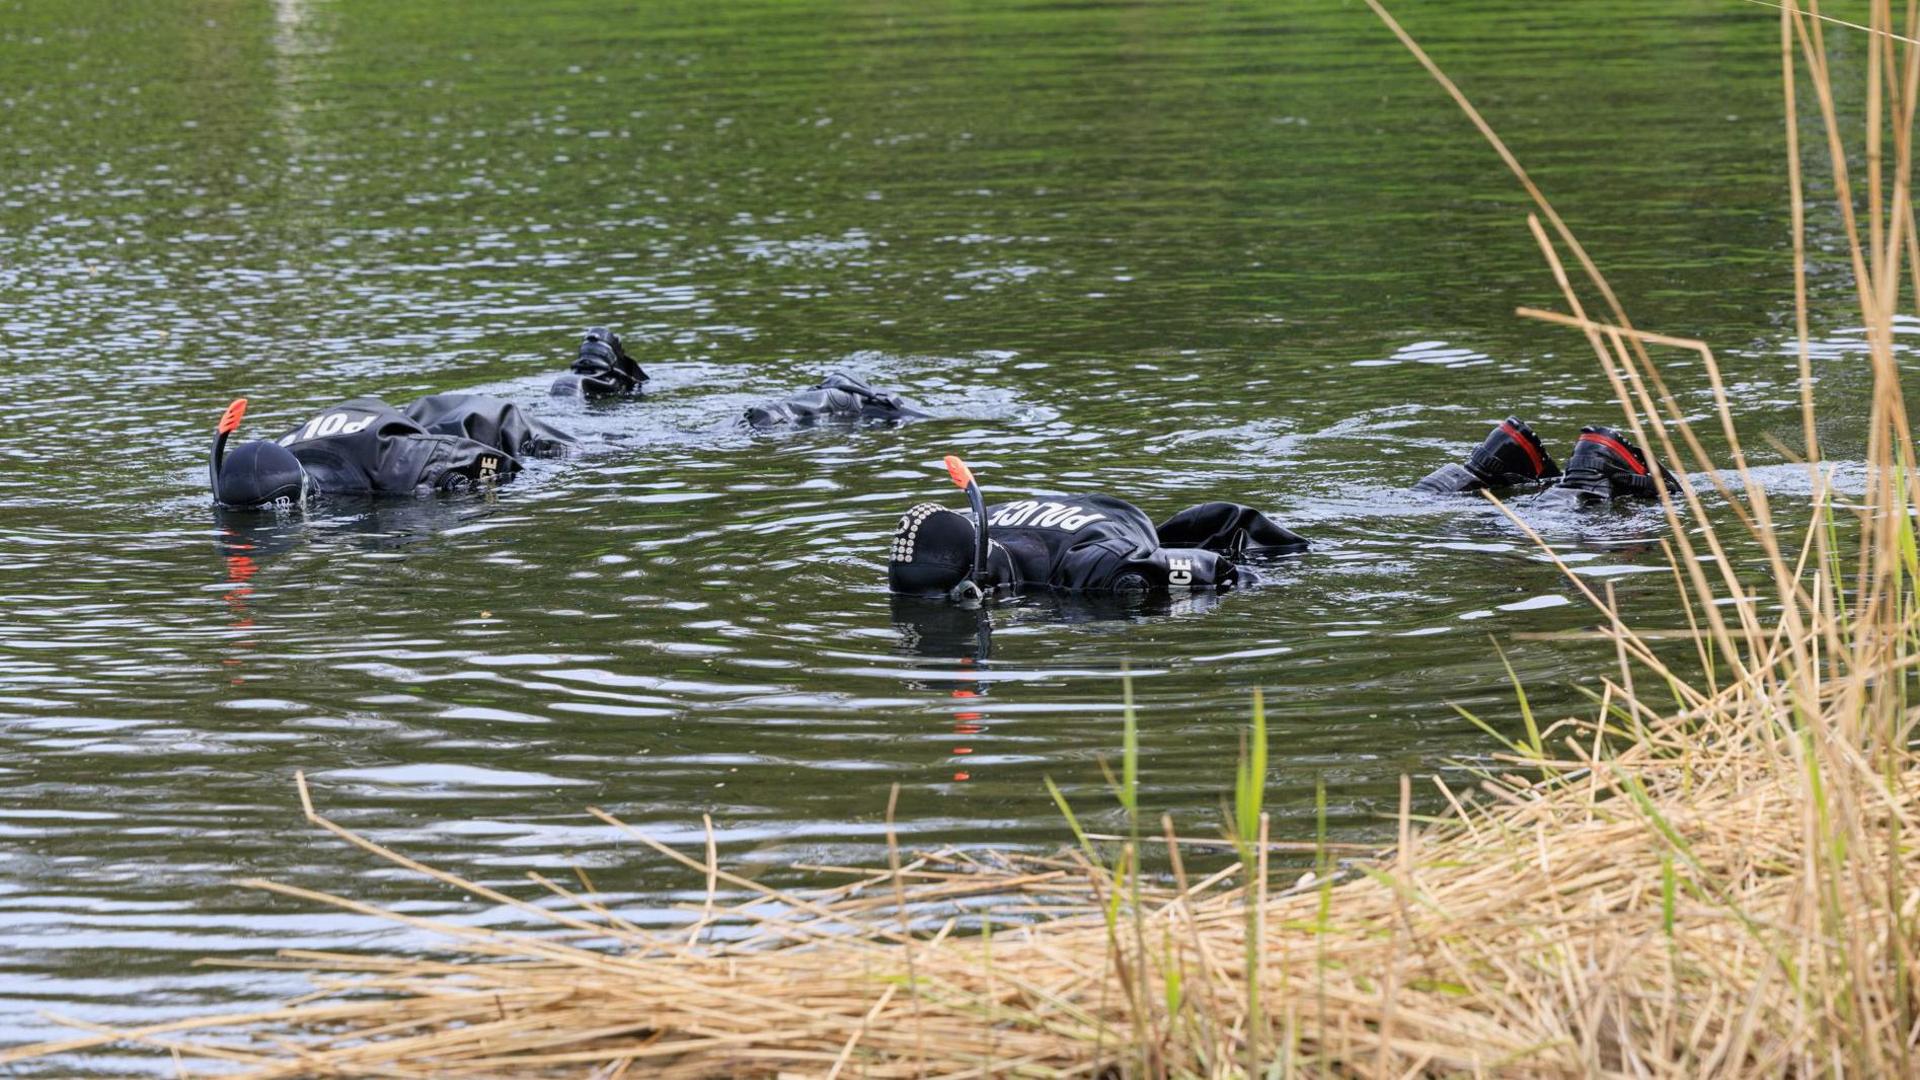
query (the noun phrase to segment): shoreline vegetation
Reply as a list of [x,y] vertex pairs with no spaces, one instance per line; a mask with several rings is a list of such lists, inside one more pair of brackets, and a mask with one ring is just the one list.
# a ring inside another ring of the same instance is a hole
[[[445,935],[445,958],[291,951],[243,966],[306,972],[317,992],[282,1008],[119,1030],[67,1021],[91,1034],[0,1053],[0,1065],[127,1044],[172,1054],[174,1066],[256,1076],[682,1076],[1913,1075],[1920,1070],[1920,785],[1910,693],[1920,661],[1920,480],[1892,340],[1903,280],[1920,300],[1920,245],[1910,187],[1913,115],[1920,102],[1920,7],[1873,0],[1868,25],[1829,27],[1815,5],[1786,0],[1780,15],[1804,445],[1783,450],[1811,475],[1814,524],[1801,537],[1776,534],[1766,492],[1751,478],[1714,355],[1705,343],[1637,330],[1586,252],[1473,106],[1376,0],[1366,0],[1490,141],[1537,203],[1528,221],[1567,308],[1519,314],[1582,333],[1609,377],[1635,439],[1706,486],[1664,496],[1674,581],[1691,621],[1688,636],[1636,634],[1605,595],[1574,574],[1614,652],[1587,716],[1542,723],[1516,686],[1524,734],[1501,740],[1471,791],[1433,779],[1451,812],[1434,820],[1413,814],[1414,780],[1403,777],[1395,845],[1355,857],[1322,842],[1283,848],[1312,853],[1315,870],[1295,883],[1275,880],[1261,798],[1267,745],[1258,697],[1224,832],[1236,860],[1219,872],[1190,875],[1171,821],[1143,821],[1134,792],[1139,749],[1129,701],[1115,790],[1129,821],[1124,837],[1089,837],[1059,790],[1052,792],[1079,843],[1057,857],[956,850],[903,855],[876,869],[808,867],[829,886],[780,891],[726,871],[711,841],[700,858],[667,848],[601,811],[595,814],[706,883],[683,928],[641,929],[581,890],[538,876],[519,898],[417,863],[326,820],[299,787],[309,820],[370,853],[566,931],[526,933],[443,923],[267,881],[244,884]],[[1801,111],[1819,132],[1851,261],[1873,374],[1866,495],[1840,502],[1820,456],[1809,354]],[[1865,54],[1865,131],[1849,156],[1828,67],[1827,32],[1853,35]],[[1703,376],[1724,458],[1710,455],[1662,368],[1678,356]],[[1714,517],[1752,536],[1766,564],[1759,585],[1729,560]],[[1152,845],[1172,872],[1144,873],[1140,855]]]

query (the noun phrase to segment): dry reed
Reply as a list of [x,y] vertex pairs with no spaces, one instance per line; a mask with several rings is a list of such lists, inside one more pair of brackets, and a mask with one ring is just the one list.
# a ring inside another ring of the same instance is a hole
[[[1842,137],[1818,5],[1780,8],[1806,443],[1789,451],[1812,475],[1811,525],[1796,539],[1778,533],[1767,493],[1749,473],[1715,355],[1703,342],[1639,331],[1568,228],[1470,103],[1375,0],[1367,1],[1493,142],[1547,219],[1529,221],[1569,310],[1521,314],[1578,329],[1593,347],[1639,441],[1702,481],[1667,498],[1674,578],[1691,622],[1686,632],[1641,636],[1579,578],[1615,654],[1592,715],[1540,727],[1520,695],[1524,726],[1471,793],[1438,787],[1452,815],[1417,822],[1406,780],[1392,850],[1340,861],[1321,843],[1316,873],[1287,888],[1269,886],[1261,799],[1265,737],[1258,706],[1227,832],[1239,862],[1192,881],[1170,821],[1145,836],[1131,784],[1137,747],[1130,712],[1117,788],[1131,825],[1124,836],[1088,837],[1061,801],[1081,846],[1056,858],[943,850],[870,871],[811,868],[843,884],[781,892],[680,852],[600,816],[707,881],[690,930],[642,931],[588,896],[534,875],[547,907],[415,863],[329,822],[305,804],[311,821],[382,857],[598,941],[439,923],[265,880],[245,884],[445,934],[454,959],[294,952],[254,965],[309,972],[321,996],[275,1010],[108,1031],[0,1054],[0,1064],[123,1042],[250,1075],[499,1076],[558,1071],[598,1076],[1370,1075],[1915,1075],[1920,857],[1912,840],[1920,797],[1909,692],[1920,656],[1919,482],[1892,339],[1905,262],[1920,288],[1910,177],[1913,115],[1920,98],[1920,0],[1909,0],[1901,36],[1888,0],[1871,4],[1864,214]],[[1801,81],[1812,88],[1852,260],[1872,371],[1867,493],[1843,513],[1821,466],[1813,417],[1798,130]],[[1712,458],[1653,359],[1676,348],[1692,354],[1708,381],[1728,459]],[[1769,570],[1758,584],[1738,574],[1709,510],[1734,517]],[[1163,843],[1172,873],[1143,875],[1136,853]],[[1655,640],[1690,642],[1686,679]],[[1581,292],[1597,294],[1608,314],[1589,316]]]

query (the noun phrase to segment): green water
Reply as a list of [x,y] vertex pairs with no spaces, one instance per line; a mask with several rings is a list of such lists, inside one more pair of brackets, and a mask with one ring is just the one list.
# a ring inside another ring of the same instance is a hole
[[[1492,748],[1448,703],[1516,725],[1497,641],[1550,715],[1574,710],[1609,658],[1596,646],[1527,637],[1593,624],[1571,587],[1493,510],[1404,490],[1516,409],[1563,455],[1580,423],[1620,418],[1580,337],[1515,319],[1516,305],[1563,306],[1526,230],[1524,198],[1456,110],[1359,3],[1067,4],[562,3],[455,7],[422,1],[133,4],[0,3],[0,929],[0,1045],[51,1036],[43,1011],[127,1025],[300,991],[298,979],[189,964],[297,948],[430,946],[386,925],[234,888],[250,874],[497,924],[513,919],[378,865],[301,823],[291,778],[304,768],[328,813],[430,862],[503,886],[579,864],[636,921],[662,921],[696,883],[583,814],[598,804],[674,843],[696,844],[707,812],[728,860],[778,877],[791,861],[875,859],[893,783],[904,842],[1056,845],[1065,835],[1041,783],[1051,775],[1108,827],[1098,759],[1118,747],[1119,672],[1130,667],[1141,709],[1145,802],[1196,834],[1213,830],[1253,688],[1267,690],[1276,835],[1310,836],[1314,783],[1326,784],[1336,836],[1381,836],[1403,773],[1452,778]],[[1798,437],[1775,17],[1747,3],[1620,0],[1604,4],[1405,2],[1399,14],[1486,111],[1582,236],[1640,323],[1720,345],[1739,417],[1792,523],[1804,481],[1765,442]],[[973,615],[892,604],[883,587],[887,535],[906,505],[953,494],[938,461],[963,452],[996,495],[1105,489],[1160,515],[1214,497],[1255,503],[1318,543],[1249,592],[1131,612],[1034,598]],[[585,460],[539,467],[492,499],[343,508],[240,528],[215,516],[203,486],[207,434],[230,397],[250,396],[249,431],[277,432],[333,400],[479,388],[509,396],[602,445]],[[1573,565],[1652,626],[1677,625],[1655,512],[1538,519]],[[941,418],[906,428],[748,436],[738,411],[838,368],[905,391]],[[1845,404],[1864,384],[1833,227],[1816,214],[1819,366],[1831,454],[1859,455]],[[645,402],[587,409],[545,396],[585,326],[612,324],[656,379]],[[1704,412],[1703,373],[1679,355],[1667,375]],[[149,1067],[120,1057],[65,1062],[66,1070]]]

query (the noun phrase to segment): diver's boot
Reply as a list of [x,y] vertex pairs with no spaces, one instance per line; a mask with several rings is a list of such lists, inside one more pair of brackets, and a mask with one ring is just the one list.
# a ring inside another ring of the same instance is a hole
[[1434,471],[1415,485],[1415,490],[1434,493],[1464,493],[1491,487],[1511,487],[1549,480],[1562,475],[1530,426],[1516,417],[1510,416],[1491,431],[1481,444],[1470,453],[1465,464],[1450,464]]
[[1643,450],[1629,441],[1620,430],[1603,426],[1588,426],[1582,428],[1568,461],[1567,468],[1555,490],[1566,492],[1577,501],[1609,500],[1619,498],[1657,500],[1663,484],[1671,490],[1678,485],[1677,479],[1656,463],[1651,462]]
[[618,335],[603,327],[593,327],[586,333],[571,371],[579,377],[582,394],[626,394],[635,392],[649,377],[625,351]]

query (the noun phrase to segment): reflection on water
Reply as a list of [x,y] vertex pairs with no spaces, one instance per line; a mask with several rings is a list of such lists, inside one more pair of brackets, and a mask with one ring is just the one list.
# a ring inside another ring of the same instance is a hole
[[956,660],[964,670],[976,670],[979,662],[991,658],[993,617],[988,607],[979,603],[953,603],[945,600],[903,595],[889,596],[893,623],[898,633],[900,650],[909,655]]
[[[777,877],[788,862],[873,858],[893,782],[905,841],[1059,842],[1043,776],[1101,817],[1100,757],[1116,747],[1120,671],[1136,679],[1146,803],[1204,831],[1227,783],[1252,688],[1266,688],[1278,833],[1306,834],[1322,780],[1337,832],[1377,831],[1403,771],[1432,772],[1487,748],[1451,707],[1512,719],[1499,640],[1544,710],[1579,707],[1587,647],[1513,637],[1592,623],[1577,594],[1494,506],[1405,490],[1518,409],[1556,446],[1615,411],[1579,336],[1514,320],[1514,305],[1556,303],[1500,167],[1364,11],[1332,5],[862,7],[565,2],[447,16],[432,4],[118,5],[25,4],[0,24],[0,413],[0,1044],[45,1034],[38,1010],[129,1024],[296,988],[276,974],[187,966],[194,957],[416,942],[406,933],[229,887],[252,874],[498,923],[511,919],[373,867],[299,821],[290,778],[304,768],[330,814],[424,858],[496,884],[581,863],[633,918],[655,922],[687,882],[581,813],[596,803],[674,843],[699,844],[706,812],[729,856]],[[1442,3],[1406,13],[1554,194],[1643,323],[1719,342],[1749,450],[1798,439],[1771,23],[1651,0],[1599,11]],[[1310,554],[1264,566],[1260,588],[1151,606],[1032,596],[973,610],[895,600],[883,592],[886,539],[905,506],[952,495],[939,467],[961,451],[998,497],[1108,490],[1156,511],[1221,497],[1256,505],[1317,542]],[[250,396],[259,430],[280,430],[333,400],[453,390],[505,395],[591,443],[580,459],[539,463],[489,498],[321,505],[308,515],[215,515],[203,486],[207,430],[231,397]],[[1673,625],[1657,510],[1558,516],[1515,505],[1577,569],[1656,625]],[[937,417],[908,427],[745,432],[739,413],[839,369],[901,391]],[[603,405],[551,398],[545,388],[589,324],[614,326],[653,378],[643,399]],[[1857,331],[1835,326],[1815,350],[1823,397],[1842,403],[1864,383]],[[1667,376],[1705,416],[1701,372],[1681,354]],[[1861,436],[1838,408],[1826,448],[1846,457]],[[1765,482],[1790,497],[1805,475],[1768,456]]]

